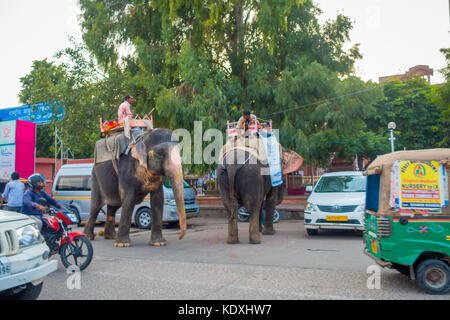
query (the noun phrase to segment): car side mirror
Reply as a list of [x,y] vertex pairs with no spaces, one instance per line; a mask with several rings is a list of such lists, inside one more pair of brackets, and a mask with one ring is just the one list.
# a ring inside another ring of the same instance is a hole
[[309,185],[310,186],[306,186],[306,190],[304,191],[311,193],[313,190],[313,186]]

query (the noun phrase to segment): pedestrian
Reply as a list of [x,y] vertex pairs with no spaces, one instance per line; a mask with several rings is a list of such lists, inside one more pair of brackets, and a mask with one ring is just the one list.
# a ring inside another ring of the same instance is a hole
[[119,124],[123,124],[125,122],[125,118],[126,119],[133,115],[133,113],[131,110],[131,106],[134,101],[134,100],[133,96],[129,95],[126,95],[124,99],[125,101],[119,106],[118,111],[118,122]]
[[11,177],[12,181],[7,184],[5,188],[3,195],[2,193],[1,203],[7,202],[7,210],[11,211],[20,212],[22,211],[23,202],[23,198],[25,187],[23,183],[19,181],[20,176],[18,172],[12,172]]

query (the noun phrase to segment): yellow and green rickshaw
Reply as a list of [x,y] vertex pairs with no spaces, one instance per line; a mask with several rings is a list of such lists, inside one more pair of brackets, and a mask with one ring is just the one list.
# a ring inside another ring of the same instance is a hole
[[428,150],[402,151],[380,156],[369,165],[365,173],[368,177],[367,181],[364,244],[364,253],[376,261],[380,266],[395,269],[403,274],[409,275],[422,289],[431,294],[444,294],[450,291],[450,216],[448,172],[450,168],[450,149],[430,149]]

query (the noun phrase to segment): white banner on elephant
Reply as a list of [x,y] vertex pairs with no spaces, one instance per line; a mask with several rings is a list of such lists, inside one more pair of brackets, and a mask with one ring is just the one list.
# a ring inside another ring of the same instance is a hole
[[266,137],[260,134],[260,139],[262,139],[264,145],[266,150],[267,159],[270,172],[271,180],[273,187],[283,184],[282,176],[281,159],[280,161],[279,143],[274,135],[269,135]]

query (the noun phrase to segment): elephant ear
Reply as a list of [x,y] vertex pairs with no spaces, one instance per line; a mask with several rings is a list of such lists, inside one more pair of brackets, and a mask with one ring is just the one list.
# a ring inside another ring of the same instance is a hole
[[286,148],[282,147],[282,174],[285,175],[296,171],[299,170],[303,163],[303,158],[295,152]]
[[140,141],[136,143],[136,145],[132,148],[131,153],[132,157],[138,160],[140,165],[146,168],[148,168],[147,164],[148,156],[145,150],[144,142]]

